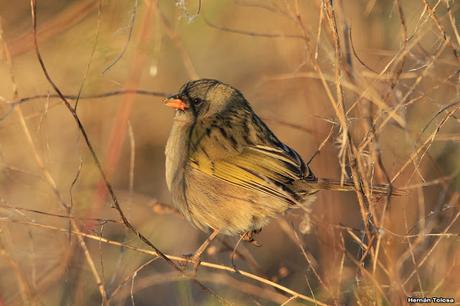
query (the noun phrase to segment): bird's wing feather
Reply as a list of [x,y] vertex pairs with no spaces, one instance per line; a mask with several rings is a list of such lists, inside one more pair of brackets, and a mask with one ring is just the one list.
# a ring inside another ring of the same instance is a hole
[[[237,129],[247,134],[235,134],[230,125],[221,124],[217,127],[211,124],[192,135],[193,148],[190,155],[190,166],[208,175],[218,178],[247,189],[256,190],[275,197],[292,204],[300,200],[299,196],[292,187],[292,183],[303,178],[308,170],[298,154],[280,142],[265,125],[251,125],[247,119],[235,123],[244,125],[242,129]],[[233,116],[233,120],[241,117]]]

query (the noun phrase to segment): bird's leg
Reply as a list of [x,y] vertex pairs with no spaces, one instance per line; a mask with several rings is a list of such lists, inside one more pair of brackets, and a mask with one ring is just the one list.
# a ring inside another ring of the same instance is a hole
[[195,275],[200,264],[201,260],[200,261],[201,256],[206,250],[212,241],[216,238],[219,233],[219,229],[213,229],[213,231],[209,236],[200,246],[191,257],[191,261],[193,264],[193,274]]
[[262,229],[255,229],[257,230],[249,231],[241,235],[241,240],[249,242],[254,245],[258,247],[262,246],[261,245],[260,243],[255,240],[254,236],[259,233],[260,233]]

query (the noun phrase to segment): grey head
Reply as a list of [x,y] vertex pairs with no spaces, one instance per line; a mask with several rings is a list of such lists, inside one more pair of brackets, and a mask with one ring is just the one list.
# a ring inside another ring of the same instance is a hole
[[248,103],[240,92],[233,87],[220,81],[212,79],[201,79],[188,82],[181,87],[179,93],[168,98],[165,104],[177,109],[176,119],[187,120],[193,121],[206,119],[226,110],[233,108],[249,108]]

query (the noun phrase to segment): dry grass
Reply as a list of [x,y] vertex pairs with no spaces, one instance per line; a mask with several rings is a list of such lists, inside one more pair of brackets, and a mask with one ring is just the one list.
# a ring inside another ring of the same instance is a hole
[[[404,305],[408,296],[440,296],[460,299],[459,205],[460,201],[460,67],[459,2],[446,0],[342,1],[308,0],[158,1],[150,0],[125,2],[33,0],[29,3],[0,2],[0,305],[345,305]],[[305,157],[318,177],[352,178],[358,191],[353,194],[322,192],[313,207],[311,233],[302,234],[303,212],[295,210],[266,227],[258,237],[261,247],[241,243],[234,257],[231,252],[237,240],[221,236],[208,251],[195,279],[189,275],[186,256],[205,238],[168,205],[170,201],[164,182],[163,150],[171,123],[172,113],[160,104],[162,97],[177,90],[184,81],[203,77],[218,78],[239,88],[279,137]],[[372,186],[383,182],[408,191],[404,197],[377,197],[372,192]]]

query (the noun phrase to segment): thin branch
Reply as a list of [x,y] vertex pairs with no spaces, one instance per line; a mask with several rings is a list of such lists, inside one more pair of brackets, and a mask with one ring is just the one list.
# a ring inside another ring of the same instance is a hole
[[[63,95],[65,99],[69,100],[96,99],[106,98],[119,95],[132,94],[160,97],[164,98],[169,96],[172,94],[161,92],[139,89],[122,89],[96,94],[86,95],[82,96],[76,95]],[[37,95],[21,98],[11,101],[9,101],[0,97],[0,100],[5,101],[6,105],[10,107],[3,115],[0,115],[0,121],[1,121],[8,117],[15,108],[17,106],[21,104],[28,103],[37,100],[45,98],[50,99],[61,99],[60,95],[56,94],[41,94]]]
[[202,15],[204,22],[210,27],[220,31],[236,34],[252,37],[273,38],[288,38],[299,39],[303,40],[303,36],[302,35],[292,34],[288,34],[280,33],[282,34],[270,33],[263,33],[244,30],[236,29],[231,28],[219,25],[216,24],[212,22],[204,15]]
[[82,80],[80,86],[77,96],[78,96],[75,103],[75,109],[77,109],[80,95],[83,91],[84,85],[86,81],[96,52],[99,39],[100,31],[102,20],[102,8],[103,0],[99,0],[98,11],[97,21],[96,28],[96,35],[92,50],[90,54],[90,58],[89,58],[85,72]]
[[[298,298],[308,302],[315,303],[320,306],[328,306],[326,304],[296,291],[257,275],[240,269],[237,270],[232,267],[205,261],[201,261],[199,265],[210,269],[224,271],[241,275],[246,278],[251,279],[262,284],[264,284],[288,294],[291,296],[297,296]],[[72,232],[73,234],[111,245],[121,247],[152,256],[162,257],[155,251],[141,248],[105,238],[100,236],[79,232]],[[0,219],[0,223],[14,223],[33,226],[44,229],[66,233],[67,229],[39,223],[35,222],[23,221]],[[170,255],[166,255],[168,260],[190,264],[193,263],[191,258]]]
[[[185,276],[185,273],[179,266],[170,259],[156,246],[133,226],[126,217],[123,211],[116,195],[103,169],[102,165],[97,156],[93,146],[89,139],[89,137],[83,125],[74,108],[70,104],[61,91],[50,77],[39,49],[36,31],[37,26],[36,9],[36,0],[30,0],[33,28],[35,52],[40,65],[45,76],[48,81],[65,105],[68,110],[71,114],[79,129],[102,178],[112,200],[114,207],[117,211],[126,227],[131,231],[142,241],[151,248],[172,267]],[[194,280],[201,288],[215,296],[220,300],[223,299],[217,295],[204,285],[196,280]]]
[[134,0],[134,2],[132,10],[128,27],[129,27],[127,39],[123,47],[123,48],[116,58],[104,69],[102,73],[104,74],[109,70],[116,64],[119,62],[126,52],[128,48],[128,46],[131,40],[133,32],[134,32],[134,25],[137,12],[138,4],[138,0]]
[[[409,280],[416,274],[418,270],[426,261],[440,242],[443,236],[438,236],[436,241],[432,246],[426,253],[422,260],[417,264],[415,269],[409,274],[405,280],[402,285],[406,285]],[[450,228],[454,225],[459,218],[460,216],[460,212],[458,212],[444,230],[442,234],[446,234]]]
[[4,209],[21,211],[38,214],[53,217],[61,218],[66,219],[70,219],[84,221],[92,221],[97,222],[103,224],[109,223],[113,223],[122,224],[121,221],[116,220],[112,219],[100,218],[82,218],[70,215],[47,212],[34,209],[30,209],[21,207],[13,206],[4,204],[0,204],[0,208]]

